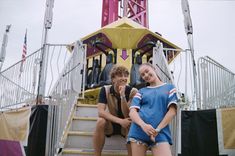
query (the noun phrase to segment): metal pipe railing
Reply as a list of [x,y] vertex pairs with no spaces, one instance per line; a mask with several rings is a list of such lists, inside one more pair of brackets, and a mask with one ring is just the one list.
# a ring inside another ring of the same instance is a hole
[[38,77],[39,60],[41,52],[41,49],[40,49],[26,57],[25,60],[23,60],[19,61],[11,66],[0,73],[0,109],[7,108],[11,108],[11,106],[17,107],[17,103],[23,103],[26,101],[32,100],[35,97],[36,93],[36,89],[38,85],[37,81]]
[[228,107],[235,106],[235,74],[228,69],[223,66],[219,63],[211,58],[207,56],[206,57],[202,57],[198,59],[198,63],[199,79],[198,77],[199,85],[199,98],[200,108],[203,109],[210,109],[215,108]]
[[55,83],[49,95],[50,99],[48,103],[50,107],[48,114],[50,114],[52,118],[48,118],[47,141],[48,146],[46,150],[48,155],[55,155],[55,153],[59,153],[64,146],[65,142],[66,135],[75,107],[78,98],[84,98],[84,92],[85,76],[86,70],[85,72],[86,62],[86,48],[81,42],[77,42],[71,56],[61,72],[59,77]]

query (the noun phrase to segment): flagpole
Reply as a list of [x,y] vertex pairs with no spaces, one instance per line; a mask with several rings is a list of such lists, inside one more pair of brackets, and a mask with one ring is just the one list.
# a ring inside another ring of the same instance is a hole
[[6,28],[5,33],[3,37],[2,48],[1,46],[0,60],[0,73],[5,59],[6,54],[6,50],[8,39],[8,34],[10,30],[11,25],[7,25]]
[[52,12],[54,5],[54,0],[47,0],[46,3],[46,9],[44,19],[44,23],[42,39],[42,49],[40,65],[39,76],[39,81],[38,86],[37,97],[36,104],[40,104],[42,103],[42,99],[45,95],[46,80],[47,66],[48,59],[47,54],[47,45],[48,34],[48,30],[51,29],[52,23],[53,12]]
[[[21,60],[20,71],[18,79],[19,85],[21,85],[21,75],[23,71],[23,66],[25,65],[23,65],[26,59],[27,51],[27,30],[26,28],[25,37],[24,35],[24,40],[22,52],[22,56]],[[16,103],[17,103],[21,100],[20,99],[22,92],[20,92],[20,88],[18,88],[17,91],[16,95],[17,99]]]
[[197,82],[197,75],[195,59],[194,54],[193,37],[193,29],[192,22],[190,14],[189,5],[188,0],[181,0],[181,4],[184,17],[185,33],[186,31],[188,41],[188,45],[191,53],[192,63],[194,86],[194,90],[192,100],[192,105],[194,110],[198,109],[197,108],[197,104],[198,102],[197,99],[198,99],[197,96],[198,89]]

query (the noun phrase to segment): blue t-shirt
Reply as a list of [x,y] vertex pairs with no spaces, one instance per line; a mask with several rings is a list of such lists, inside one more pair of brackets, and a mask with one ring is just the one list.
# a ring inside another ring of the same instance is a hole
[[[155,128],[157,127],[164,117],[167,112],[170,105],[173,104],[177,104],[178,98],[177,99],[176,88],[171,84],[162,84],[162,85],[154,87],[149,86],[141,89],[138,92],[134,97],[132,101],[130,109],[132,108],[136,108],[140,111],[138,112],[140,117],[145,123],[150,124]],[[128,136],[130,138],[134,138],[143,141],[147,143],[151,143],[150,137],[143,131],[141,127],[136,124],[137,123],[132,122]],[[168,142],[172,144],[171,134],[170,132],[169,125],[167,125],[167,126],[163,128],[156,138],[156,142]]]

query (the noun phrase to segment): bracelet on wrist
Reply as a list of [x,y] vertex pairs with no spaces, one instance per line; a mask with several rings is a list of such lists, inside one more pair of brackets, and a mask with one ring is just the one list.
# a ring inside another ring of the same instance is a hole
[[161,130],[160,128],[156,128],[155,130],[158,134]]
[[143,123],[139,126],[142,127],[146,126],[145,125],[145,123]]

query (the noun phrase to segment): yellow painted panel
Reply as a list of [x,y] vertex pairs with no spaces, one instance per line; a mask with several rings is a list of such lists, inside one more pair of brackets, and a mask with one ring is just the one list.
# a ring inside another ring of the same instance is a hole
[[87,64],[88,64],[88,68],[92,67],[92,58],[89,58]]
[[98,88],[90,89],[86,90],[85,93],[84,97],[86,98],[83,99],[78,100],[81,102],[79,103],[86,104],[96,104],[98,103],[98,99],[99,93],[101,88],[99,86]]
[[[127,69],[128,67],[129,73],[131,68],[132,62],[131,64],[132,58],[132,49],[126,49],[126,51],[128,56],[126,60],[125,60],[121,57],[122,53],[122,49],[117,49],[117,64],[125,66]],[[128,79],[128,84],[130,81],[130,76]]]
[[101,69],[103,69],[105,67],[106,63],[106,55],[104,54],[102,54],[102,56]]
[[31,107],[25,107],[20,109],[15,111],[16,110],[5,112],[0,113],[0,139],[4,140],[19,141],[24,141],[27,139],[29,127],[29,120],[31,112]]
[[224,145],[224,149],[235,149],[235,123],[234,125],[235,118],[235,108],[226,108],[228,109],[223,109],[221,110],[222,124],[223,133]]
[[103,30],[103,31],[112,42],[112,47],[115,48],[123,49],[124,48],[128,49],[132,49],[136,48],[137,43],[141,40],[143,36],[147,33],[147,29],[141,29],[123,28],[107,28]]
[[125,17],[122,17],[122,18],[110,24],[105,26],[104,28],[110,28],[121,27],[125,27],[140,28],[146,28],[144,27],[138,23],[129,18]]
[[146,63],[147,61],[147,55],[143,55],[142,59],[142,63]]

